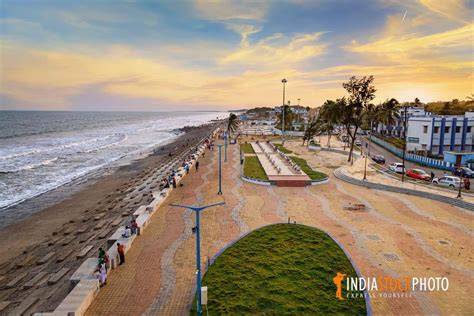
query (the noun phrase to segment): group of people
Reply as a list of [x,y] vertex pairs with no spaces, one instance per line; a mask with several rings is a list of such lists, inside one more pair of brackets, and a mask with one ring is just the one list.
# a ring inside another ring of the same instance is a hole
[[130,225],[126,225],[125,228],[124,232],[122,235],[122,237],[126,237],[126,238],[130,237],[135,234],[137,234],[138,229],[138,225],[135,219],[133,219],[130,223]]

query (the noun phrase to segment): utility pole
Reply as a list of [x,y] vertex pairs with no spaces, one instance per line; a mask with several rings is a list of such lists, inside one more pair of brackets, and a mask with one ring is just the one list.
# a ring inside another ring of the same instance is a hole
[[285,86],[287,81],[286,79],[282,79],[283,87],[283,95],[282,112],[282,146],[284,143],[284,137],[285,119]]
[[368,146],[368,144],[369,143],[365,142],[366,148],[365,161],[364,172],[364,176],[363,180],[366,181],[367,181],[367,166],[368,154],[367,150]]
[[402,182],[404,182],[405,170],[405,160],[406,150],[406,146],[407,140],[406,142],[407,132],[407,107],[405,104],[404,109],[404,146],[402,158],[402,178]]
[[196,296],[197,314],[202,316],[201,292],[201,274],[200,251],[200,225],[199,216],[201,211],[207,208],[223,205],[226,203],[224,201],[219,203],[213,204],[201,207],[185,206],[187,205],[170,204],[170,206],[184,208],[189,209],[195,212],[196,216],[196,225],[195,229],[196,235],[196,275],[197,281]]
[[220,195],[222,195],[222,166],[221,159],[222,161],[221,154],[221,149],[223,145],[216,145],[218,146],[219,158],[218,172],[219,176],[219,189],[217,194]]

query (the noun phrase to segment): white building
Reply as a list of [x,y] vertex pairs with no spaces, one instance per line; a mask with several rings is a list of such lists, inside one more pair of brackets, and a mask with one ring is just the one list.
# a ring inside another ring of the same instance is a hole
[[399,111],[399,118],[395,124],[396,125],[391,125],[387,126],[381,123],[378,124],[377,129],[378,133],[390,136],[401,137],[403,136],[404,126],[405,114],[408,119],[412,117],[424,117],[432,114],[425,111],[424,107],[416,107],[410,106],[412,107],[401,108]]
[[435,156],[440,155],[447,151],[466,152],[470,152],[474,151],[474,139],[473,135],[474,129],[474,112],[466,112],[464,116],[413,116],[408,118],[407,145],[407,151],[420,153],[418,152],[428,153]]

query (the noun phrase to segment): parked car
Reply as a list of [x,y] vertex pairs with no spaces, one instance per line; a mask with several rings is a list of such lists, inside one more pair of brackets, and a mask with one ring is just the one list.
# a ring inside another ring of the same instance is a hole
[[438,178],[434,178],[432,182],[439,185],[454,188],[459,188],[459,186],[463,187],[465,185],[464,184],[460,179],[459,177],[451,176],[445,176]]
[[405,166],[401,163],[398,163],[396,162],[389,165],[389,170],[398,173],[405,173],[406,171],[406,170]]
[[423,170],[419,169],[409,169],[406,174],[407,176],[415,179],[427,181],[431,181],[431,176]]
[[357,146],[361,146],[362,144],[361,140],[360,139],[356,139],[355,141],[355,145]]
[[474,178],[474,171],[473,171],[469,168],[465,167],[461,167],[459,168],[455,168],[452,173],[456,176],[460,176],[470,178]]
[[385,164],[385,160],[384,156],[380,155],[376,155],[372,157],[373,161],[375,161],[377,163],[381,164]]

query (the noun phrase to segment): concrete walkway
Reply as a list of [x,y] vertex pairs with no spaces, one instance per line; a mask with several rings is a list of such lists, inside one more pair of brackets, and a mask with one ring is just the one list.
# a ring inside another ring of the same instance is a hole
[[[328,152],[310,152],[298,142],[286,142],[287,147],[306,159],[311,166],[331,175],[329,184],[312,187],[300,188],[265,187],[242,182],[239,177],[239,150],[237,145],[229,145],[228,162],[223,164],[223,197],[217,196],[217,152],[207,152],[199,172],[192,171],[192,175],[185,180],[185,186],[173,192],[167,203],[202,204],[225,200],[227,206],[206,210],[201,216],[202,265],[227,244],[241,235],[266,224],[284,222],[290,217],[292,221],[318,227],[330,233],[347,249],[364,277],[393,276],[449,277],[450,287],[447,292],[419,293],[410,298],[372,298],[374,314],[472,314],[471,300],[474,283],[474,259],[471,250],[474,246],[474,214],[446,204],[417,197],[366,189],[339,180],[332,175],[332,171],[343,164],[347,158],[339,154]],[[142,314],[187,315],[194,294],[195,278],[195,239],[191,233],[194,217],[190,212],[168,207],[166,203],[154,216],[149,228],[135,242],[134,247],[127,254],[126,263],[113,274],[88,311],[88,315],[138,315]],[[362,208],[352,208],[361,203]],[[209,296],[214,291],[209,287]]]

